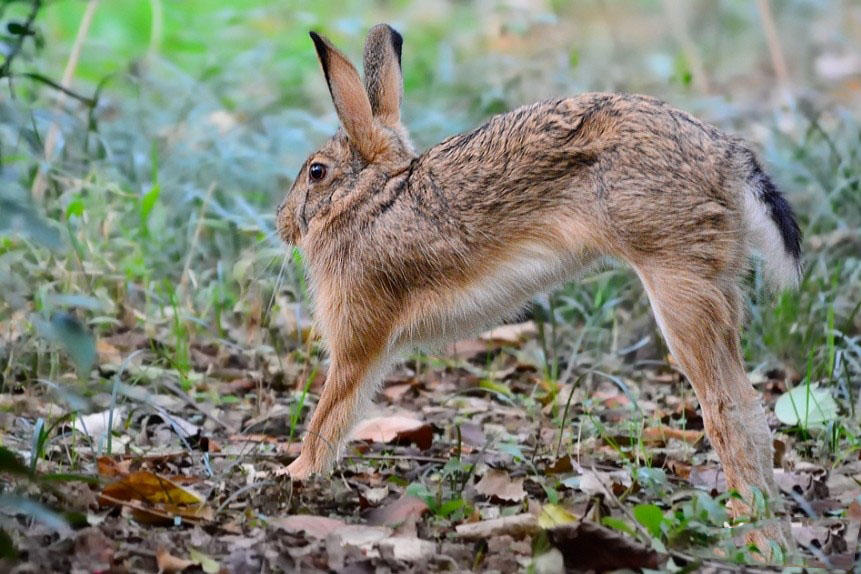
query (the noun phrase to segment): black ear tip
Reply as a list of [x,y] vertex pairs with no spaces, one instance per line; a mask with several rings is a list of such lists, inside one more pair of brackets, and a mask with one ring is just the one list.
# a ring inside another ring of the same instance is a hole
[[389,25],[386,25],[390,33],[392,45],[397,56],[399,65],[401,62],[401,57],[403,41],[403,38],[401,34]]
[[326,42],[316,31],[309,31],[309,35],[314,43],[316,51],[324,69],[324,73],[328,76],[328,52]]

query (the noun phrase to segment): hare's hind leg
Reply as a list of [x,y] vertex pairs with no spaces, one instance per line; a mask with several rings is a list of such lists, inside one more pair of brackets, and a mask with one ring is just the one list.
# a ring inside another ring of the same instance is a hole
[[[736,489],[744,499],[732,501],[732,511],[737,516],[751,513],[756,490],[768,498],[769,516],[776,503],[780,507],[780,495],[773,476],[773,456],[772,437],[759,396],[748,380],[742,362],[738,332],[741,315],[741,298],[735,277],[722,277],[707,279],[697,272],[639,267],[638,271],[648,293],[656,318],[671,351],[692,384],[702,409],[706,432],[722,463],[729,488]],[[787,526],[777,518],[767,526],[750,533],[747,538],[756,544],[765,557],[779,558],[772,554],[771,541],[791,552],[792,548]]]

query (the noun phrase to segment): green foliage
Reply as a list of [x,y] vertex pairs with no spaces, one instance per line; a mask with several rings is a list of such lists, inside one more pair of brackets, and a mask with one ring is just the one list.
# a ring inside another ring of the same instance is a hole
[[662,527],[665,521],[663,513],[659,507],[653,504],[638,504],[633,509],[633,515],[638,522],[645,527],[651,536],[658,538],[664,533]]
[[61,345],[69,355],[81,374],[86,374],[95,362],[96,356],[95,342],[92,335],[80,322],[75,316],[67,313],[56,313],[47,322],[38,317],[32,319],[40,334],[48,340]]
[[828,389],[821,389],[818,384],[812,384],[808,383],[795,387],[780,397],[775,405],[775,415],[784,424],[793,426],[797,425],[806,430],[811,427],[822,427],[831,422],[837,417],[837,404]]

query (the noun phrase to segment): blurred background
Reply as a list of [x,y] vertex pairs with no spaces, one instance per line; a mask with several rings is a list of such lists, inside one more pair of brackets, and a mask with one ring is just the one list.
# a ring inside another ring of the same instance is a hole
[[[422,2],[221,2],[214,0],[56,0],[37,3],[5,0],[0,6],[4,61],[0,70],[0,368],[4,389],[40,380],[78,384],[99,382],[97,338],[136,329],[167,342],[151,361],[175,372],[186,389],[194,369],[190,348],[211,343],[266,349],[278,357],[301,348],[309,314],[299,253],[283,246],[274,234],[273,212],[305,156],[336,129],[337,122],[307,33],[311,28],[327,35],[359,64],[365,32],[376,22],[387,21],[404,35],[405,120],[420,148],[478,125],[489,116],[535,100],[592,90],[643,92],[661,98],[755,142],[769,169],[801,215],[806,236],[806,279],[800,293],[766,296],[756,275],[751,276],[751,316],[744,347],[751,366],[781,366],[820,379],[859,365],[860,258],[859,115],[861,99],[861,6],[856,2],[791,0],[750,2],[737,0],[552,2],[538,0]],[[660,358],[661,350],[641,290],[630,272],[617,267],[538,301],[539,315],[554,322],[554,336],[536,352],[550,375],[572,362],[617,368],[620,348],[644,359]]]
[[[307,319],[300,253],[291,253],[274,236],[273,211],[305,156],[336,129],[337,122],[307,32],[312,28],[329,36],[359,64],[364,34],[373,23],[387,21],[404,34],[405,119],[420,149],[523,103],[591,90],[639,91],[664,99],[755,143],[774,177],[800,213],[806,235],[808,278],[802,291],[756,305],[762,293],[753,279],[751,323],[745,343],[750,362],[781,361],[802,370],[810,354],[823,373],[832,374],[836,345],[847,345],[845,356],[858,365],[859,242],[858,121],[861,99],[861,7],[857,2],[808,0],[586,1],[501,0],[433,2],[222,2],[215,0],[54,0],[37,3],[4,0],[0,6],[3,61],[0,77],[0,376],[16,383],[65,374],[56,344],[68,347],[79,366],[95,363],[94,344],[67,340],[70,335],[110,333],[119,329],[180,329],[183,340],[196,336],[224,338],[241,345],[264,343],[279,351],[290,344],[284,333]],[[613,269],[565,290],[553,311],[597,362],[610,345],[634,344],[651,327],[643,296],[628,270]]]
[[[306,155],[333,133],[338,123],[307,31],[321,31],[359,64],[365,32],[377,22],[388,22],[403,34],[404,118],[420,150],[524,103],[594,90],[641,92],[660,98],[753,142],[769,172],[797,210],[805,236],[805,279],[799,291],[772,295],[764,287],[756,265],[750,273],[744,351],[749,370],[787,381],[823,384],[840,404],[823,457],[857,456],[861,443],[857,417],[861,362],[861,4],[853,0],[507,0],[282,2],[201,0],[0,0],[0,442],[30,454],[34,470],[53,427],[81,413],[142,401],[130,388],[167,389],[191,398],[211,431],[214,415],[236,429],[249,412],[264,416],[277,405],[289,409],[291,439],[306,412],[305,391],[325,373],[325,358],[310,331],[310,312],[300,253],[281,243],[274,230],[274,211]],[[636,277],[624,267],[611,267],[535,301],[538,337],[518,350],[518,361],[531,363],[549,384],[590,368],[637,378],[641,368],[666,364],[667,358]],[[61,468],[77,468],[78,458],[50,452]],[[420,371],[421,354],[410,365]]]

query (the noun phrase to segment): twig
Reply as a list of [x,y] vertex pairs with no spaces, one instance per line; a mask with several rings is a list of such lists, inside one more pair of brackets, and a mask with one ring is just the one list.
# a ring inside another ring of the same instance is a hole
[[362,460],[396,461],[410,461],[434,463],[444,464],[448,462],[448,459],[444,458],[427,456],[405,455],[382,455],[367,454],[363,455],[348,455],[346,458]]
[[44,84],[63,93],[67,96],[79,101],[92,109],[97,103],[96,99],[78,93],[68,88],[41,74],[32,72],[26,72],[11,75],[15,77],[24,77]]
[[244,493],[254,489],[257,489],[276,484],[276,482],[271,480],[267,480],[250,484],[249,484],[231,493],[219,507],[215,510],[214,517],[219,515],[226,507]]
[[757,8],[761,19],[767,42],[773,68],[779,85],[786,95],[790,94],[789,84],[790,85],[788,70],[783,54],[772,11],[770,5],[769,0],[757,0]]
[[159,383],[169,390],[186,404],[199,412],[217,424],[224,429],[232,433],[233,429],[214,415],[202,407],[189,397],[188,394],[171,381],[164,380]]
[[[68,89],[72,81],[79,59],[82,48],[89,31],[95,11],[100,0],[89,0],[83,16],[60,83],[62,87]],[[31,195],[38,204],[42,202],[47,185],[45,171],[40,167],[35,177],[31,191]],[[56,122],[52,120],[45,140],[44,151],[45,160],[49,161],[54,151],[59,133],[59,128]],[[56,110],[61,107],[65,99],[65,92],[61,92],[61,96],[56,105]]]
[[191,262],[197,247],[204,220],[204,216],[212,197],[216,184],[214,182],[210,184],[203,202],[200,207],[198,214],[198,219],[186,257],[183,268],[179,284],[179,290],[188,300],[186,288],[189,278],[190,268]]
[[24,33],[18,35],[16,41],[12,46],[7,55],[0,70],[0,78],[5,77],[11,77],[11,66],[13,61],[19,54],[28,35],[26,32],[31,31],[33,24],[42,4],[41,0],[33,0],[31,10],[23,27]]

